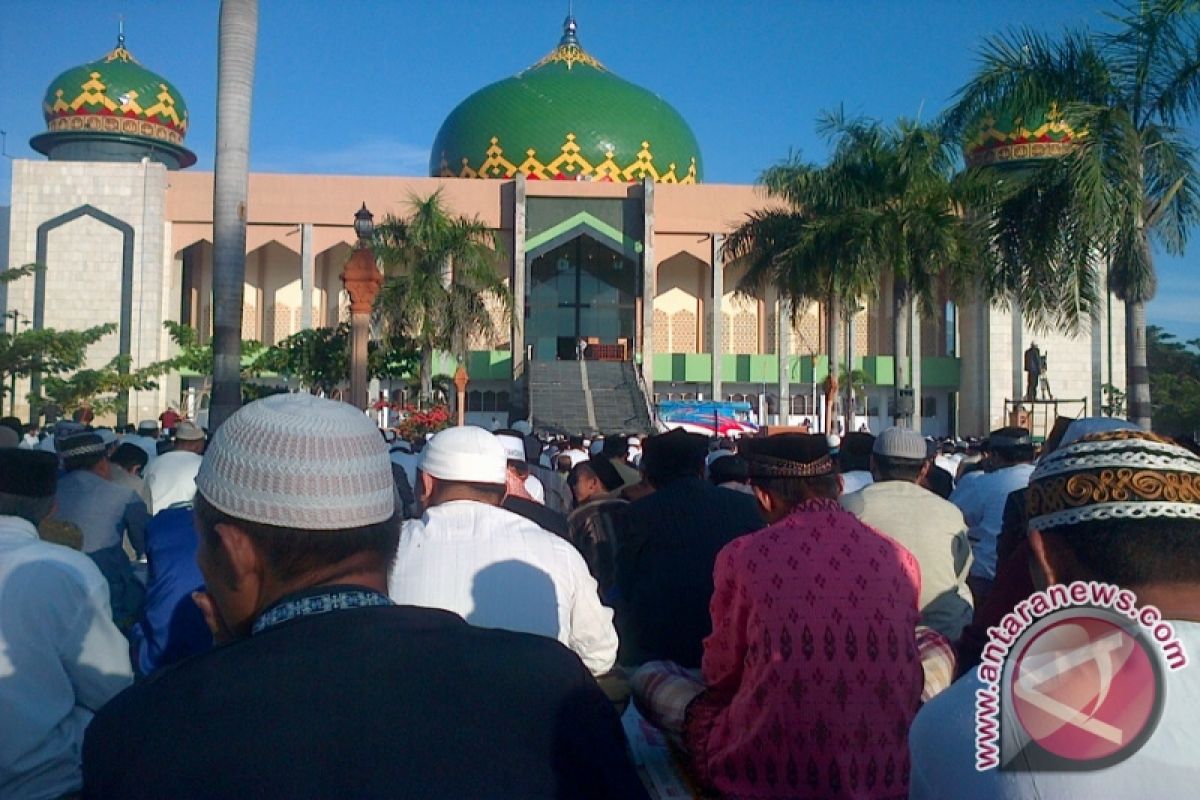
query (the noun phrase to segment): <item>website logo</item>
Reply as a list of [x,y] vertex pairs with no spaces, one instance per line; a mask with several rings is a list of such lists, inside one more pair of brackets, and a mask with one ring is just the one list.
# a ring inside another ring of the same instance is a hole
[[1150,738],[1162,714],[1166,673],[1187,666],[1187,655],[1170,625],[1153,606],[1138,607],[1133,593],[1107,584],[1077,582],[1067,586],[1053,586],[1018,604],[990,633],[978,673],[984,685],[976,694],[976,767],[981,770],[995,768],[1029,771],[1096,770],[1116,763],[1134,754]]

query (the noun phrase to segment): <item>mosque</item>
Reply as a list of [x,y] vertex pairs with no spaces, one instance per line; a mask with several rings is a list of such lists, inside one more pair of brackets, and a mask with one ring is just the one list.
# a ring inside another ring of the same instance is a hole
[[[364,203],[377,216],[406,213],[403,199],[440,190],[453,213],[478,217],[496,231],[509,257],[501,269],[513,296],[512,314],[494,309],[504,336],[471,342],[469,410],[485,417],[554,413],[533,388],[571,369],[577,340],[588,339],[596,368],[614,362],[618,382],[590,386],[589,393],[629,384],[651,401],[712,398],[749,401],[770,422],[816,421],[822,407],[827,328],[819,305],[791,310],[771,291],[750,297],[736,292],[743,270],[722,260],[721,242],[749,213],[772,203],[757,186],[705,183],[702,149],[686,120],[660,96],[614,74],[582,46],[574,19],[568,18],[560,40],[544,57],[512,76],[486,85],[450,110],[432,143],[427,176],[346,176],[254,173],[250,175],[243,337],[271,344],[307,327],[333,325],[348,317],[348,298],[338,277],[354,241],[353,214]],[[7,286],[0,305],[37,327],[64,329],[116,321],[119,331],[91,349],[96,365],[124,353],[138,366],[170,356],[163,320],[192,324],[205,339],[212,326],[212,174],[189,169],[197,159],[185,146],[192,119],[179,88],[137,61],[121,36],[116,48],[98,59],[66,70],[51,81],[43,102],[46,130],[30,142],[46,159],[13,161],[10,210],[0,209],[0,268],[41,262],[45,271]],[[912,380],[919,411],[913,421],[928,434],[980,434],[1007,421],[1006,399],[1023,396],[1022,353],[1035,339],[1048,357],[1050,387],[1069,417],[1100,407],[1104,383],[1123,386],[1123,309],[1118,302],[1079,338],[1029,331],[1018,312],[947,299],[942,315],[912,319]],[[894,390],[890,303],[870,301],[837,334],[868,381],[858,410],[873,431],[890,425]],[[966,159],[1013,163],[1060,154],[1070,134],[1054,119],[993,124],[967,146]],[[129,419],[155,418],[168,403],[179,403],[188,379],[172,375],[153,391],[132,392]],[[24,417],[36,379],[18,387],[18,413]],[[761,154],[762,167],[783,154]]]

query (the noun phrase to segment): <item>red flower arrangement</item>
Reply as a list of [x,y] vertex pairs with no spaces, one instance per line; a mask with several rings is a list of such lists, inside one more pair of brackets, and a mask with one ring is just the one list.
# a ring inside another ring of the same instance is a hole
[[420,410],[413,406],[406,407],[403,411],[403,417],[396,427],[397,433],[400,438],[410,441],[424,439],[427,434],[436,433],[450,426],[451,422],[451,413],[446,405],[438,405],[426,410]]

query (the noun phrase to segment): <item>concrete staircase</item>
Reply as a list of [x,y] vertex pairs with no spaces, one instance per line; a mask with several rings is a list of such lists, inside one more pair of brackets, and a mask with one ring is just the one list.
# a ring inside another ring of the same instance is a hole
[[554,434],[603,433],[617,432],[644,433],[651,429],[644,398],[638,387],[634,365],[628,362],[572,361],[534,361],[529,364],[531,418],[535,430]]

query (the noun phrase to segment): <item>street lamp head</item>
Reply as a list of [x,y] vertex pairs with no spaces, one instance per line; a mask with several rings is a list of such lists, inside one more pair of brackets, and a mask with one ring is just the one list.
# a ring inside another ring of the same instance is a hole
[[361,243],[372,239],[374,229],[372,213],[368,210],[364,202],[361,208],[355,214],[354,228]]

